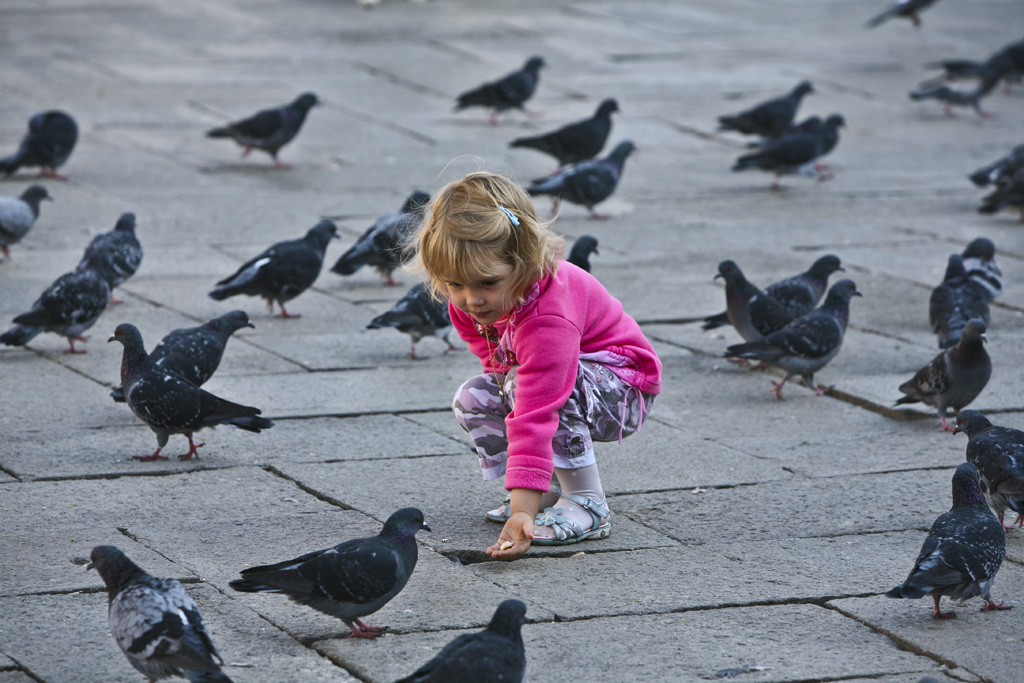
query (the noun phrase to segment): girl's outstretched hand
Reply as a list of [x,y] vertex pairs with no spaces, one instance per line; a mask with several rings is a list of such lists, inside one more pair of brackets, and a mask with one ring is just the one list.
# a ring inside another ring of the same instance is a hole
[[496,559],[505,560],[512,560],[524,554],[529,548],[533,538],[534,516],[524,512],[517,512],[512,514],[505,524],[496,543],[486,549],[487,553]]

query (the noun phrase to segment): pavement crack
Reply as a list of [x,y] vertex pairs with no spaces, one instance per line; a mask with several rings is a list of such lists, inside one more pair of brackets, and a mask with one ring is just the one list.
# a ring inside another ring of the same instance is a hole
[[301,490],[324,502],[347,511],[358,511],[357,509],[339,500],[303,483],[296,479],[286,474],[274,466],[267,466],[262,468],[267,472],[282,479],[291,483]]

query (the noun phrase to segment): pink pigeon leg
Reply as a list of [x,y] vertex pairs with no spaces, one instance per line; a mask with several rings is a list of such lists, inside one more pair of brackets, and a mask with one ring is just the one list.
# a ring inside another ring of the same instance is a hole
[[48,167],[41,167],[40,171],[39,176],[56,180],[68,180],[67,177],[59,173],[55,169]]
[[942,612],[939,607],[941,596],[937,595],[933,595],[934,605],[933,618],[946,619],[957,618],[956,612]]
[[1012,606],[1006,605],[1002,602],[995,602],[990,599],[987,599],[984,606],[982,607],[980,611],[989,611],[996,610],[1003,611],[1012,609]]
[[194,456],[198,459],[198,448],[205,446],[205,443],[195,444],[191,436],[188,437],[190,449],[186,454],[179,456],[179,459],[184,460],[188,460]]
[[133,456],[132,460],[145,461],[166,460],[165,456],[160,455],[162,447],[158,447],[151,455],[147,456]]
[[780,382],[772,382],[774,389],[773,389],[776,395],[778,400],[784,400],[781,394],[782,388],[786,382],[789,376],[788,375]]
[[87,352],[85,349],[76,349],[74,343],[76,340],[84,342],[88,339],[86,337],[79,335],[72,337],[68,337],[69,349],[66,353],[75,354],[83,354]]
[[278,316],[285,319],[301,318],[301,314],[289,314],[286,310],[283,304],[279,304],[281,308],[281,314]]

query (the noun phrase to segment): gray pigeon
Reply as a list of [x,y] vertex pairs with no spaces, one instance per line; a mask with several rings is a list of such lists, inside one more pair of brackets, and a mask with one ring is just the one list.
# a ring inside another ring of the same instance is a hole
[[776,396],[781,400],[781,390],[786,381],[795,374],[801,375],[808,386],[818,395],[828,392],[832,387],[818,388],[813,381],[813,374],[829,363],[838,353],[842,345],[849,318],[849,304],[852,296],[861,296],[852,280],[845,279],[837,282],[830,288],[822,305],[813,311],[789,323],[781,329],[767,335],[763,340],[734,345],[727,348],[725,356],[758,361],[781,368],[787,372],[782,381],[774,384]]
[[521,683],[525,676],[526,658],[521,633],[527,606],[518,599],[506,599],[498,606],[489,624],[484,630],[459,636],[451,641],[433,658],[410,675],[395,683]]
[[1024,144],[1015,147],[1008,153],[995,161],[972,172],[968,177],[977,187],[984,187],[992,184],[999,185],[1001,180],[1010,178],[1016,172],[1024,167]]
[[554,157],[558,162],[559,168],[591,159],[599,154],[608,138],[612,126],[611,113],[619,111],[617,101],[611,97],[601,102],[593,117],[567,125],[554,131],[538,136],[518,138],[512,141],[509,146],[535,149]]
[[447,302],[437,300],[428,293],[421,282],[414,286],[388,311],[376,317],[367,325],[367,329],[378,329],[392,327],[411,336],[410,359],[417,360],[422,358],[416,355],[415,344],[425,336],[435,336],[446,342],[449,350],[459,350],[451,342],[449,338],[452,327]]
[[406,585],[416,565],[418,553],[415,533],[421,529],[430,531],[420,510],[408,506],[389,516],[378,536],[349,540],[330,548],[311,552],[290,560],[274,564],[247,568],[240,572],[243,578],[228,583],[235,591],[283,593],[296,602],[307,605],[318,611],[341,619],[352,630],[346,637],[375,638],[387,628],[367,625],[360,618],[374,613],[396,596]]
[[212,299],[221,300],[240,294],[251,296],[259,296],[267,300],[268,309],[272,312],[274,302],[281,306],[281,318],[298,318],[302,314],[289,314],[283,304],[297,297],[312,285],[320,274],[327,246],[331,239],[338,237],[335,223],[323,219],[302,238],[276,243],[245,263],[232,275],[216,283],[219,287],[208,294]]
[[959,342],[938,355],[898,389],[906,395],[896,401],[896,405],[921,402],[936,408],[941,420],[941,429],[953,432],[953,427],[948,426],[945,419],[947,408],[951,408],[957,413],[976,398],[988,383],[992,370],[991,360],[984,347],[986,326],[983,320],[977,318],[969,321],[964,327]]
[[790,129],[804,96],[815,91],[810,81],[802,81],[788,94],[765,101],[751,108],[733,115],[725,115],[718,118],[719,130],[730,130],[749,135],[756,135],[769,140],[779,138]]
[[939,348],[949,348],[959,342],[963,328],[971,318],[981,318],[987,325],[989,321],[991,294],[983,282],[968,278],[962,254],[952,254],[949,258],[946,272],[942,283],[932,291],[929,302],[929,318],[932,329],[937,336]]
[[260,149],[270,154],[276,167],[289,170],[290,165],[278,160],[277,156],[280,149],[296,137],[310,110],[321,103],[314,93],[308,92],[301,95],[289,104],[279,107],[260,111],[250,117],[208,131],[207,136],[213,138],[230,138],[244,147],[243,156],[247,156],[252,149]]
[[1024,66],[1024,39],[1002,47],[982,62],[959,59],[944,60],[927,64],[928,68],[943,69],[943,74],[923,83],[922,86],[930,86],[967,79],[996,82],[1002,78],[1008,89],[1010,82],[1019,82]]
[[987,505],[981,489],[978,469],[972,463],[963,463],[957,467],[952,479],[952,508],[938,517],[933,524],[924,543],[913,568],[906,580],[886,593],[887,597],[899,599],[917,599],[929,594],[934,600],[933,618],[956,618],[956,613],[940,611],[940,600],[943,595],[960,602],[979,595],[986,602],[982,610],[1006,610],[1012,607],[991,601],[990,592],[997,572],[1005,556],[1005,534],[1001,525]]
[[595,237],[585,234],[579,237],[574,243],[566,260],[571,263],[581,268],[587,272],[591,272],[591,266],[589,258],[591,253],[595,254],[599,254],[598,247],[598,241]]
[[989,80],[981,82],[974,90],[956,90],[946,85],[922,88],[910,91],[908,95],[913,101],[920,101],[928,99],[934,99],[943,103],[943,112],[948,117],[955,116],[952,110],[953,106],[972,107],[981,118],[991,118],[992,114],[982,109],[980,102],[981,98],[989,93],[997,82]]
[[113,297],[113,290],[133,275],[139,268],[143,255],[143,249],[135,233],[136,219],[134,213],[126,212],[120,216],[113,230],[95,236],[87,246],[81,260],[81,265],[98,256],[98,269],[107,277],[111,290],[111,304],[120,304],[124,301]]
[[832,176],[823,172],[823,168],[817,160],[833,148],[838,140],[838,128],[846,124],[840,115],[832,115],[820,127],[810,125],[785,134],[781,137],[761,147],[758,151],[738,157],[731,170],[735,172],[751,169],[773,172],[775,176],[771,189],[780,190],[779,180],[782,175],[798,174],[816,178],[820,181],[828,180]]
[[418,190],[408,195],[399,212],[392,212],[379,217],[335,263],[331,271],[340,275],[351,275],[365,265],[374,266],[382,276],[386,277],[386,284],[392,286],[400,284],[392,278],[392,272],[402,264],[407,240],[418,227],[431,198],[429,194]]
[[497,114],[512,108],[524,110],[524,104],[533,95],[539,80],[539,71],[546,63],[540,55],[529,58],[522,68],[495,81],[486,83],[476,88],[460,94],[457,99],[456,112],[471,106],[487,107],[492,110],[489,120],[492,125],[497,123]]
[[[764,293],[746,279],[742,271],[736,263],[730,260],[720,262],[715,279],[724,278],[727,309],[725,315],[727,324],[731,324],[744,339],[750,342],[762,340],[769,334],[781,329],[793,319],[785,307],[771,296]],[[717,326],[707,321],[703,329],[712,329]],[[705,321],[717,320],[719,316],[712,316]]]
[[979,213],[989,215],[997,213],[1007,208],[1017,209],[1020,213],[1020,222],[1024,224],[1024,169],[1018,169],[1012,173],[1001,178],[992,192],[984,197],[978,209]]
[[187,460],[194,456],[198,457],[198,449],[205,444],[194,444],[192,434],[204,428],[225,424],[256,433],[274,426],[273,421],[260,417],[260,409],[230,402],[213,395],[178,375],[156,365],[146,353],[141,334],[133,324],[121,323],[108,341],[118,341],[124,345],[121,367],[121,380],[126,403],[135,415],[150,427],[157,437],[158,447],[150,456],[133,456],[142,462],[165,458],[160,453],[172,434],[182,434],[188,438],[190,449],[180,459]]
[[194,683],[231,683],[231,679],[220,670],[223,662],[207,632],[197,605],[177,580],[156,578],[140,568],[115,546],[103,545],[92,548],[88,569],[96,569],[106,585],[109,603],[109,624],[112,635],[131,665],[152,682],[162,678],[183,677]]
[[[198,386],[202,386],[214,374],[222,359],[227,343],[233,333],[244,327],[254,328],[247,314],[240,310],[235,310],[195,327],[176,329],[167,334],[157,345],[149,355],[149,359],[155,366],[169,371]],[[123,387],[118,387],[110,393],[115,402],[125,402]]]
[[39,215],[41,201],[53,199],[42,185],[34,184],[29,187],[18,197],[0,197],[0,252],[6,258],[10,258],[9,246],[19,242],[29,231],[33,226]]
[[0,160],[0,174],[11,175],[22,167],[40,167],[40,176],[63,180],[67,179],[55,170],[65,163],[74,149],[78,136],[77,124],[71,116],[59,110],[49,110],[34,115],[29,121],[29,129],[23,138],[17,151],[13,154]]
[[866,24],[867,28],[873,28],[881,24],[891,18],[898,17],[907,18],[912,22],[914,26],[919,28],[922,24],[919,13],[933,4],[937,0],[896,0],[879,14],[869,19]]
[[995,426],[982,414],[969,408],[959,411],[956,419],[957,423],[954,433],[966,433],[969,438],[966,451],[966,460],[978,468],[986,499],[1005,529],[1012,529],[1013,525],[1008,526],[1003,522],[1005,511],[1009,509],[1017,513],[1016,526],[1024,527],[1024,432],[1008,427]]
[[549,195],[554,198],[556,211],[560,200],[584,206],[590,211],[592,219],[600,219],[606,217],[594,211],[593,207],[607,199],[615,190],[621,177],[626,159],[636,148],[632,141],[627,140],[619,143],[609,155],[603,159],[585,161],[563,170],[545,179],[540,179],[525,190],[532,196]]

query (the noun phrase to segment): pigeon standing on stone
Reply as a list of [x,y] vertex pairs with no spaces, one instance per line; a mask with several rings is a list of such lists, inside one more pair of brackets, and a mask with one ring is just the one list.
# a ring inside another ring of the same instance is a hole
[[100,255],[101,271],[107,275],[111,290],[111,304],[119,304],[124,302],[113,296],[113,290],[133,275],[140,266],[143,255],[143,249],[135,233],[137,219],[133,213],[127,212],[121,215],[112,231],[96,235],[87,246],[80,263],[84,264],[96,255]]
[[1018,169],[1013,172],[1000,178],[992,192],[984,197],[978,209],[978,213],[990,215],[997,213],[1006,208],[1014,208],[1020,212],[1020,222],[1024,224],[1024,169]]
[[1016,526],[1024,526],[1024,432],[1008,427],[994,426],[982,413],[965,408],[959,412],[956,419],[957,423],[954,433],[966,433],[969,438],[966,451],[966,460],[978,468],[987,502],[995,512],[1004,529],[1012,529],[1013,525],[1007,526],[1004,522],[1005,510],[1010,509],[1017,513]]
[[524,680],[526,663],[525,651],[521,630],[525,618],[526,606],[521,600],[507,599],[498,606],[489,624],[484,630],[459,636],[451,641],[433,658],[410,675],[395,683],[520,683]]
[[1008,153],[990,164],[980,168],[970,174],[968,178],[978,187],[983,187],[993,184],[998,185],[1001,180],[1010,177],[1017,171],[1024,167],[1024,144],[1015,147]]
[[383,215],[359,237],[353,245],[335,263],[331,271],[340,275],[351,275],[364,265],[374,266],[382,276],[386,277],[386,284],[392,286],[400,284],[392,278],[392,272],[402,264],[404,251],[409,237],[419,226],[431,196],[423,191],[415,191],[408,196],[400,210]]
[[[254,328],[247,314],[240,310],[235,310],[195,327],[176,329],[167,334],[157,345],[149,355],[149,359],[154,365],[177,375],[197,386],[201,386],[212,377],[221,361],[228,341],[233,333],[244,327]],[[125,402],[123,387],[118,387],[110,393],[115,402]]]
[[947,408],[951,408],[957,413],[976,398],[988,383],[992,370],[991,360],[984,347],[986,326],[983,320],[975,317],[965,325],[958,343],[939,354],[898,389],[906,395],[896,401],[896,405],[921,402],[936,408],[941,420],[941,429],[953,432],[953,427],[948,426],[945,418]]
[[877,15],[871,18],[866,24],[866,28],[873,28],[881,24],[891,18],[898,17],[907,18],[912,22],[914,26],[919,28],[922,24],[919,13],[933,4],[937,0],[895,0],[887,8]]
[[360,618],[376,612],[398,594],[406,585],[416,565],[418,552],[415,534],[421,529],[430,531],[420,510],[408,506],[390,515],[378,536],[349,540],[330,548],[308,553],[296,558],[270,565],[251,567],[240,571],[243,578],[228,583],[235,590],[245,592],[283,593],[294,601],[340,619],[352,630],[346,637],[375,638],[387,629],[363,623]]
[[763,340],[729,346],[725,356],[760,361],[766,364],[782,368],[786,373],[782,381],[774,384],[776,396],[781,400],[781,390],[786,381],[795,374],[801,375],[808,386],[818,395],[828,392],[833,386],[818,388],[813,381],[813,374],[829,363],[838,353],[842,345],[849,318],[849,306],[852,296],[861,296],[852,280],[845,279],[837,282],[830,288],[822,305],[810,313],[794,320],[781,329],[766,336]]
[[275,300],[281,308],[280,318],[298,318],[302,314],[289,314],[283,305],[298,296],[311,286],[319,276],[327,246],[331,239],[338,237],[336,225],[328,220],[323,220],[309,230],[303,238],[278,242],[245,263],[232,275],[216,283],[219,287],[209,293],[210,297],[219,301],[238,294],[261,297],[267,300],[268,309],[272,312]]
[[205,444],[194,444],[192,434],[204,428],[225,424],[256,433],[274,426],[273,421],[260,417],[260,409],[226,401],[202,389],[178,375],[155,364],[146,353],[141,334],[133,324],[121,323],[108,341],[118,341],[124,345],[121,367],[121,380],[126,403],[135,415],[150,427],[157,437],[158,447],[150,456],[133,456],[141,462],[167,458],[159,454],[172,434],[182,434],[188,438],[190,449],[179,458],[186,461],[194,455],[198,458],[198,449]]
[[63,180],[67,179],[55,170],[65,163],[74,149],[78,136],[77,124],[71,116],[59,110],[51,110],[36,114],[29,121],[29,129],[23,138],[17,151],[13,154],[0,160],[0,174],[11,175],[22,167],[40,167],[40,176]]
[[492,110],[489,120],[492,125],[497,123],[497,114],[512,108],[524,110],[524,104],[533,95],[539,80],[539,70],[546,64],[541,56],[532,56],[521,69],[513,72],[495,81],[486,83],[476,88],[458,95],[456,111],[472,106],[486,107]]
[[789,94],[768,100],[734,115],[725,115],[718,118],[719,130],[730,130],[749,135],[756,135],[769,140],[779,138],[790,129],[804,96],[815,91],[809,81],[801,81]]
[[974,90],[957,90],[945,85],[917,89],[909,92],[908,96],[915,101],[920,101],[928,99],[934,99],[943,103],[943,112],[948,117],[955,116],[952,110],[954,106],[964,107],[971,106],[981,118],[991,118],[992,114],[982,109],[980,102],[981,98],[989,93],[998,81],[990,79],[981,82]]
[[636,148],[632,141],[627,140],[619,143],[607,157],[599,160],[584,161],[561,171],[545,179],[539,180],[525,190],[532,196],[549,195],[554,198],[556,211],[560,200],[584,206],[589,210],[592,218],[599,219],[607,217],[594,211],[593,207],[607,199],[615,190],[621,177],[626,159]]
[[600,153],[610,133],[612,125],[611,113],[619,111],[616,99],[608,98],[601,102],[593,117],[567,125],[554,131],[538,136],[517,138],[510,143],[510,147],[532,148],[554,157],[558,162],[559,168],[594,158]]
[[439,301],[429,294],[421,282],[414,286],[388,311],[376,317],[367,325],[367,329],[378,329],[392,327],[411,336],[410,358],[414,360],[422,359],[415,353],[415,344],[425,336],[434,336],[446,342],[449,350],[459,350],[451,342],[449,338],[452,327],[447,302]]
[[[725,292],[727,309],[724,314],[727,324],[731,324],[744,339],[749,342],[762,340],[768,335],[784,327],[794,319],[784,305],[749,282],[735,261],[727,260],[720,263],[715,279],[722,278],[725,283]],[[712,329],[718,326],[717,322],[723,313],[706,319],[703,329]]]
[[29,187],[18,197],[0,197],[0,252],[6,258],[10,258],[9,246],[19,242],[29,231],[33,226],[39,215],[41,201],[53,199],[42,185],[34,184]]
[[103,545],[92,548],[88,569],[96,569],[106,585],[109,605],[109,624],[112,635],[131,665],[151,681],[173,677],[187,678],[194,683],[231,683],[231,679],[220,670],[223,662],[207,632],[197,605],[177,580],[156,578],[139,567],[116,546]]
[[968,278],[963,256],[959,254],[952,254],[949,258],[946,272],[942,283],[933,290],[929,302],[929,318],[932,329],[937,336],[939,348],[949,348],[959,342],[963,328],[970,319],[979,318],[988,324],[992,296],[984,281]]
[[260,149],[270,154],[276,167],[288,170],[291,166],[278,160],[277,156],[280,149],[295,138],[302,126],[311,108],[321,103],[314,93],[308,92],[301,95],[289,104],[277,108],[262,110],[250,117],[208,131],[207,136],[213,138],[230,138],[244,147],[242,157],[247,156],[252,149]]
[[802,129],[790,132],[760,148],[758,151],[738,157],[731,170],[735,172],[751,169],[755,169],[774,173],[775,177],[770,189],[775,190],[782,189],[778,181],[782,175],[798,174],[816,178],[820,181],[828,180],[831,176],[823,173],[817,163],[818,159],[834,147],[838,140],[838,128],[845,124],[841,116],[835,115],[826,120],[819,129],[813,130]]
[[979,595],[986,602],[982,610],[1006,610],[1012,607],[991,601],[990,592],[997,572],[1005,556],[1005,534],[1001,525],[986,503],[981,489],[978,469],[972,463],[963,463],[957,467],[952,480],[952,508],[938,517],[933,524],[924,543],[913,568],[906,580],[886,593],[887,598],[917,599],[929,594],[934,600],[933,618],[956,618],[956,613],[940,611],[940,600],[943,595],[960,602]]
[[967,79],[973,79],[995,83],[1001,79],[1009,86],[1010,81],[1019,81],[1024,67],[1024,39],[1005,46],[981,62],[961,59],[944,60],[927,64],[928,68],[942,69],[943,74],[923,83],[922,86],[932,86]]
[[594,236],[584,234],[580,236],[574,243],[566,260],[581,268],[587,272],[591,272],[591,265],[589,259],[591,253],[598,254],[598,241]]
[[995,244],[989,239],[982,236],[971,241],[962,253],[967,277],[986,289],[993,300],[1002,293],[1002,273],[995,260]]

